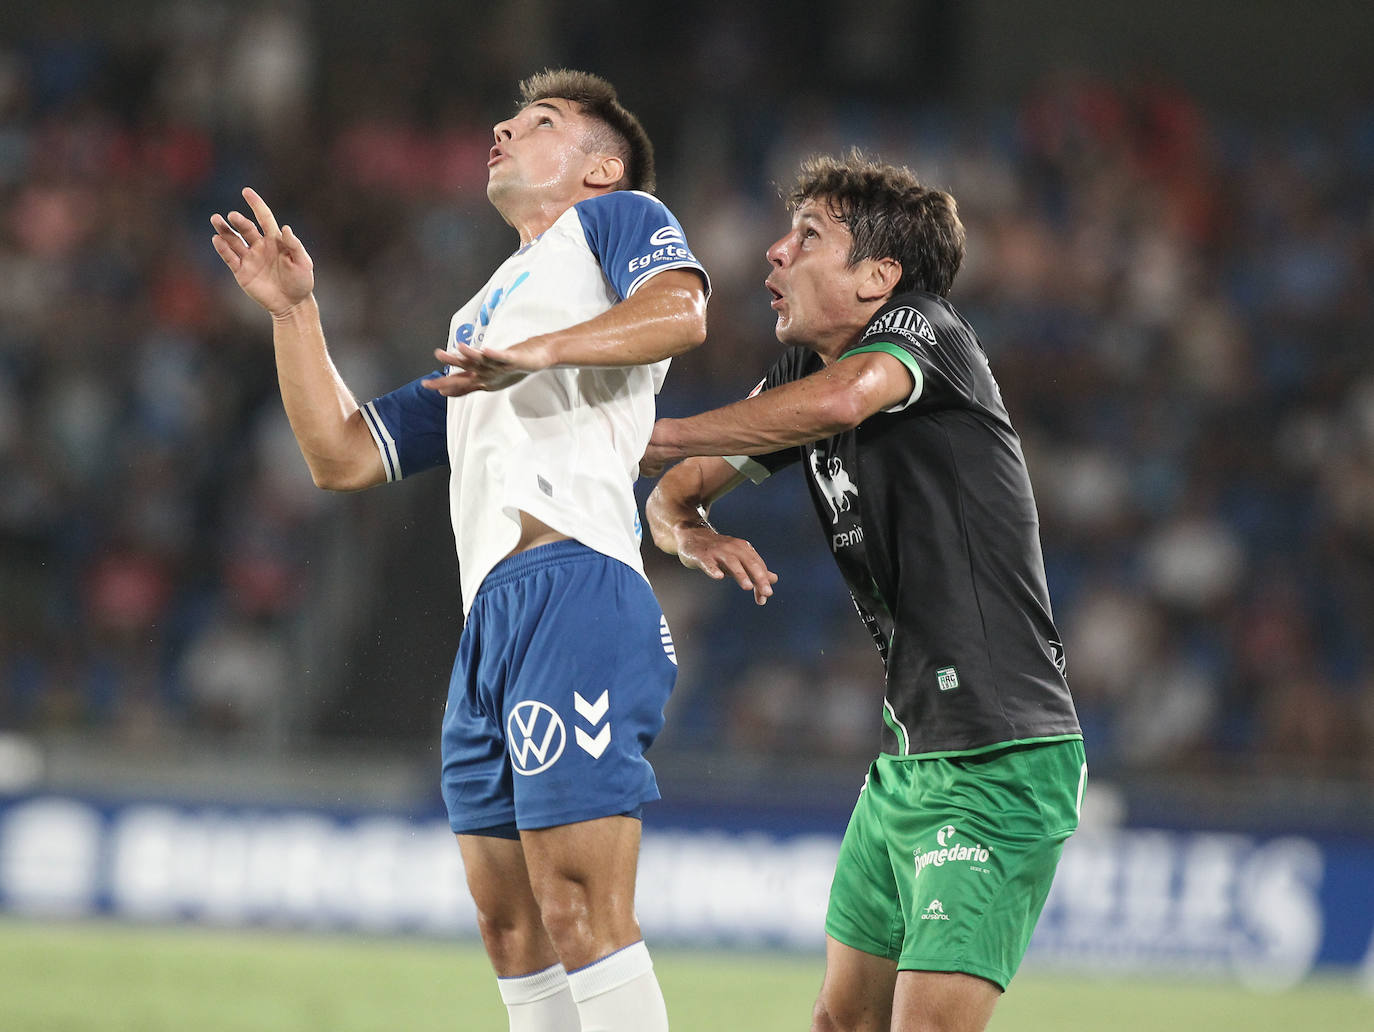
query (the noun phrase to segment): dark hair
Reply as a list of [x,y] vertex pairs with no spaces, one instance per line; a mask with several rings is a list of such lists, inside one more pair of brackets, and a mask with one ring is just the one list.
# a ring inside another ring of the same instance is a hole
[[592,141],[596,150],[618,157],[624,162],[626,172],[615,188],[652,192],[656,186],[653,145],[638,119],[619,102],[615,88],[605,79],[590,73],[566,69],[547,69],[529,77],[519,84],[522,108],[540,100],[558,98],[574,102],[581,112],[599,123],[604,131],[596,133]]
[[965,234],[954,198],[946,192],[923,186],[909,168],[883,164],[854,148],[841,158],[815,155],[802,162],[797,179],[786,199],[790,211],[814,200],[823,203],[831,215],[847,227],[853,238],[849,258],[851,266],[865,259],[895,258],[903,271],[895,292],[918,289],[947,297],[964,256]]

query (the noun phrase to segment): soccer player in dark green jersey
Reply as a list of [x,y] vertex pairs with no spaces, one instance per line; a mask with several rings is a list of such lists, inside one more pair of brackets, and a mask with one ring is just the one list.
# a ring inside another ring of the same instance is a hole
[[841,847],[826,920],[828,966],[812,1022],[814,1031],[899,1029],[982,1030],[1019,964],[1048,893],[1063,843],[1076,830],[1086,774],[1080,728],[1064,674],[1064,650],[1052,619],[1032,490],[1019,442],[976,334],[946,299],[963,257],[964,231],[952,196],[921,185],[912,172],[851,154],[807,161],[789,198],[792,226],[767,252],[777,338],[787,349],[748,399],[689,418],[658,421],[641,469],[651,476],[677,458],[648,499],[648,519],[656,545],[715,579],[732,578],[763,605],[778,580],[748,541],[719,533],[706,519],[710,504],[747,478],[757,482],[795,462],[804,472],[826,540],[880,653],[886,672],[881,753],[871,766]]

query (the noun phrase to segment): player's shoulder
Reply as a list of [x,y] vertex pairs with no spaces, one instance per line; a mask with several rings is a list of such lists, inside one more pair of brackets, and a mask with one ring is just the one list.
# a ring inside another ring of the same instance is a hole
[[951,331],[967,329],[967,323],[947,299],[928,291],[912,290],[894,296],[878,310],[865,328],[862,339],[865,343],[885,339],[917,346],[936,344],[938,339]]
[[654,195],[643,191],[631,190],[619,190],[578,201],[572,208],[580,214],[604,218],[623,218],[648,213],[656,213],[666,211],[666,205]]

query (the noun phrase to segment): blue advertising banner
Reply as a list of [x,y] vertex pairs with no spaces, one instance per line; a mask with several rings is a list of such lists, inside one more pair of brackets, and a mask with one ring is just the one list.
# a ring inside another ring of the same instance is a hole
[[[161,802],[110,802],[64,795],[0,796],[0,909],[41,919],[101,915],[136,921],[271,926],[476,937],[475,916],[457,849],[445,821],[437,816]],[[1301,980],[1320,966],[1374,967],[1374,840],[1112,827],[1080,832],[1069,842],[1026,963],[1106,971],[1186,970],[1273,988]],[[646,935],[661,943],[822,949],[824,907],[840,837],[830,832],[750,831],[744,815],[701,812],[677,827],[650,823],[644,834],[637,907]]]

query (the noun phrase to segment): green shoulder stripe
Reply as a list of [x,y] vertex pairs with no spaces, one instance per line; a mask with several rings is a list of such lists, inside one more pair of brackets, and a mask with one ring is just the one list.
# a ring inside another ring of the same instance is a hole
[[919,399],[923,389],[923,375],[920,365],[908,351],[894,344],[884,341],[876,341],[843,353],[842,359],[865,353],[885,353],[897,359],[907,368],[913,379],[914,389],[903,406],[909,405]]

